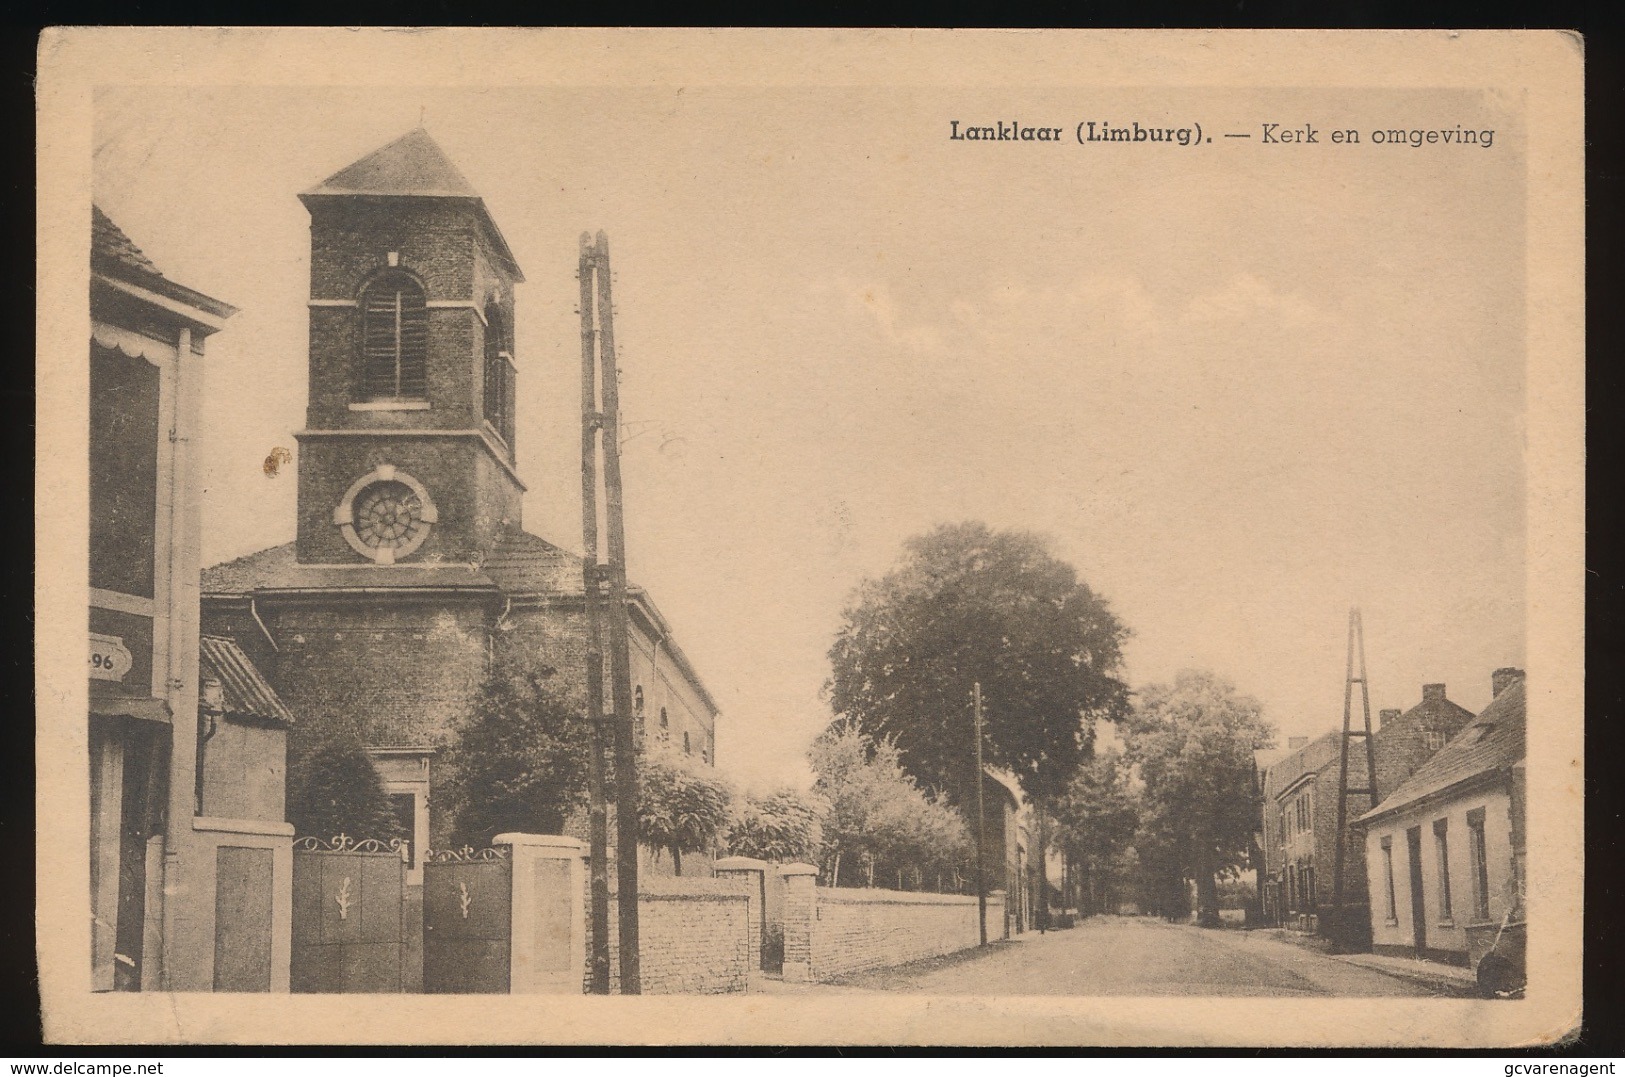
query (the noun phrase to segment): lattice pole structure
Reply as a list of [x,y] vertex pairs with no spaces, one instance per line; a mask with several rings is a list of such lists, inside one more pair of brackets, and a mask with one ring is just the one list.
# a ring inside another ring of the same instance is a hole
[[[1368,807],[1377,804],[1377,786],[1373,736],[1361,614],[1357,607],[1350,610],[1343,724],[1340,740],[1340,753],[1333,886],[1334,910],[1340,936],[1344,910],[1346,847],[1348,840],[1348,802],[1351,797],[1362,796],[1368,798]],[[1365,787],[1350,788],[1349,781],[1351,741],[1357,738],[1363,741],[1366,767]],[[1357,682],[1361,687],[1363,727],[1355,730],[1352,724],[1352,705],[1353,689]]]
[[[637,811],[638,766],[632,702],[622,480],[620,462],[618,371],[613,328],[613,304],[607,235],[600,230],[595,240],[584,232],[581,238],[581,298],[583,353],[583,490],[584,582],[589,629],[588,668],[588,710],[594,729],[595,810],[602,811],[607,792],[604,780],[604,741],[613,739],[615,764],[617,910],[620,994],[641,994],[639,930]],[[602,893],[604,931],[594,930],[593,981],[601,956],[607,978],[607,952],[600,952],[598,938],[607,939],[607,866],[593,874],[593,907],[597,917]],[[612,709],[606,715],[602,707],[604,643],[607,636]],[[605,543],[600,549],[598,529],[598,457],[602,457]],[[594,841],[601,829],[607,844],[607,822],[594,818]]]

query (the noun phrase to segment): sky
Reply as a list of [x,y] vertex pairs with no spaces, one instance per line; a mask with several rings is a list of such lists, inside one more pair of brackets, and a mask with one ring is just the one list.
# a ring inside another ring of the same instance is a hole
[[[1475,711],[1488,703],[1492,668],[1525,664],[1524,162],[1516,108],[1489,95],[1450,91],[840,89],[458,89],[454,88],[108,88],[98,91],[94,178],[96,201],[169,277],[241,308],[208,346],[203,440],[205,564],[292,539],[296,477],[265,477],[260,462],[305,424],[309,220],[296,194],[421,123],[483,196],[528,278],[516,294],[517,436],[526,528],[564,546],[579,547],[579,339],[575,273],[579,233],[604,229],[611,240],[621,366],[629,575],[648,589],[719,704],[718,763],[746,788],[804,781],[806,743],[827,721],[827,652],[854,587],[896,563],[906,537],[969,518],[1043,534],[1132,631],[1124,674],[1136,686],[1207,667],[1259,700],[1282,737],[1319,734],[1341,722],[1348,609],[1361,607],[1373,709],[1414,706],[1424,682],[1446,682],[1451,699]],[[954,142],[949,121],[1075,124],[1090,119],[1257,133],[1261,121],[1368,130],[1403,125],[1496,129],[1494,146],[1264,146],[1257,137],[1188,147]]]

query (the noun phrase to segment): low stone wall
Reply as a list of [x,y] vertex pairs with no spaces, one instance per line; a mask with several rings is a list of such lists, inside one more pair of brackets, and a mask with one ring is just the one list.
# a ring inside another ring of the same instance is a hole
[[[645,994],[716,994],[745,991],[758,956],[752,951],[751,903],[747,884],[739,880],[682,877],[648,877],[640,880],[639,922],[641,991]],[[610,909],[610,977],[612,994],[619,992],[618,921],[613,891]],[[587,963],[584,972],[584,985],[590,981],[591,924],[587,915]],[[590,896],[583,909],[590,908]]]
[[[826,981],[864,970],[895,965],[975,947],[980,941],[977,898],[970,896],[868,889],[829,888],[814,886],[814,875],[786,872],[784,979]],[[988,897],[988,922],[994,926],[1003,923],[1003,894]]]

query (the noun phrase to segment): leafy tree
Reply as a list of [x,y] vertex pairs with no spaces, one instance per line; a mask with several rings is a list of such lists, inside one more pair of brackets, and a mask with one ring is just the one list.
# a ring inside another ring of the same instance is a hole
[[824,840],[822,868],[834,886],[860,868],[865,882],[871,886],[878,871],[884,878],[895,875],[900,888],[910,876],[916,886],[922,885],[926,871],[935,874],[955,870],[968,854],[969,834],[960,815],[942,799],[923,793],[902,767],[897,747],[889,741],[876,742],[850,721],[837,721],[814,741],[808,757],[816,776],[813,792],[828,805],[822,827]]
[[820,818],[824,807],[807,796],[791,789],[782,789],[761,797],[747,797],[740,802],[728,827],[725,842],[730,854],[780,862],[810,861],[817,859],[822,843]]
[[729,822],[731,795],[726,785],[716,777],[697,771],[686,758],[668,750],[652,751],[640,760],[638,826],[640,841],[671,853],[675,872],[681,875],[681,853],[703,851],[712,848]]
[[1069,565],[1053,557],[1040,537],[1024,532],[991,530],[983,523],[945,525],[907,542],[902,562],[882,579],[864,581],[850,603],[830,655],[832,675],[826,687],[835,713],[858,723],[874,740],[895,743],[902,766],[921,783],[945,792],[959,805],[975,790],[970,697],[973,682],[981,682],[984,697],[986,762],[1012,771],[1028,794],[1041,799],[1056,796],[1091,749],[1093,720],[1117,717],[1127,709],[1127,691],[1118,676],[1126,630]]
[[1130,786],[1128,768],[1119,752],[1108,752],[1083,764],[1051,809],[1056,823],[1055,844],[1084,876],[1082,881],[1089,896],[1085,906],[1092,911],[1103,911],[1115,905],[1111,899],[1116,879],[1116,864],[1134,840],[1139,817],[1139,800]]
[[1189,859],[1189,839],[1171,832],[1163,815],[1147,813],[1136,832],[1130,864],[1140,906],[1143,912],[1173,920],[1183,920],[1189,916],[1190,908],[1186,865]]
[[287,816],[299,835],[329,840],[341,833],[357,840],[376,839],[384,841],[406,836],[392,810],[380,776],[359,735],[354,729],[341,726],[297,734],[288,767]]
[[516,642],[503,644],[496,653],[471,713],[459,727],[444,761],[449,775],[447,792],[458,842],[481,846],[502,832],[561,834],[570,811],[583,800],[590,762],[590,729],[551,668]]
[[1274,731],[1262,718],[1259,704],[1209,672],[1183,671],[1169,684],[1151,685],[1140,692],[1138,705],[1128,723],[1128,752],[1144,784],[1141,858],[1162,876],[1156,891],[1166,900],[1177,875],[1196,881],[1198,922],[1211,926],[1218,924],[1217,876],[1232,872],[1245,862],[1253,830],[1253,752],[1272,746]]

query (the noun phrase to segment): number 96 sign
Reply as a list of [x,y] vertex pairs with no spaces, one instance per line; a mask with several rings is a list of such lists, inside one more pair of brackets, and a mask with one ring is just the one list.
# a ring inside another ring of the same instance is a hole
[[113,681],[122,681],[133,665],[132,655],[119,637],[90,633],[89,676],[93,679]]

